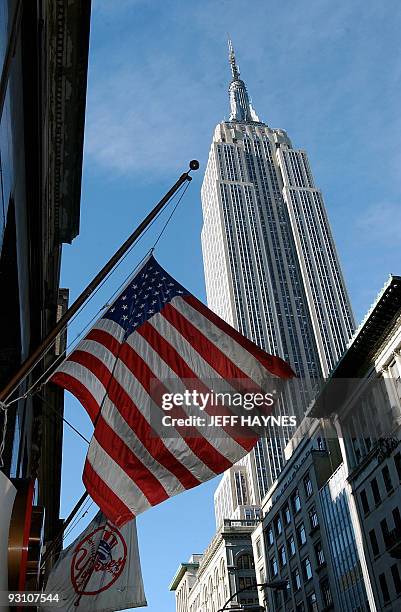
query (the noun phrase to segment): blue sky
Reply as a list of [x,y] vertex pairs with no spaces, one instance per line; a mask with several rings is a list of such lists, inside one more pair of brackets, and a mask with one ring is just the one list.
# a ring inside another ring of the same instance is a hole
[[[198,296],[205,299],[200,239],[201,224],[200,187],[215,124],[228,117],[228,87],[230,75],[227,59],[227,31],[233,40],[241,70],[258,115],[270,125],[286,129],[294,145],[307,150],[315,179],[323,193],[356,317],[360,321],[390,273],[401,274],[400,240],[401,228],[401,114],[399,110],[401,73],[400,0],[381,2],[357,0],[252,0],[165,0],[159,3],[142,0],[93,0],[93,6],[80,236],[63,250],[63,285],[70,287],[72,300],[194,157],[202,164],[155,254],[164,266]],[[152,509],[138,518],[138,530],[145,585],[150,612],[173,611],[175,601],[167,586],[181,561],[205,548],[214,532],[212,496],[217,482],[212,482]],[[62,511],[65,517],[83,490],[80,478],[86,449],[80,439],[65,430]],[[153,231],[143,240],[71,327],[70,338],[79,332],[151,246],[157,233]],[[82,407],[66,393],[66,415],[89,437],[92,430]],[[71,537],[75,537],[88,521],[86,516]]]

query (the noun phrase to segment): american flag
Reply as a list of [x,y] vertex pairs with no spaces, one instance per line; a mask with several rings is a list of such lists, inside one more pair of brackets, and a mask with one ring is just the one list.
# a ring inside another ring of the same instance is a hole
[[[249,388],[259,389],[266,378],[289,378],[294,375],[289,365],[279,358],[267,354],[211,311],[165,271],[151,255],[114,302],[58,369],[51,380],[76,396],[85,408],[95,425],[84,468],[83,481],[88,492],[111,522],[119,527],[147,509],[179,493],[196,486],[223,472],[249,452],[257,441],[257,436],[243,436],[225,426],[223,435],[217,436],[205,427],[188,434],[188,429],[175,428],[175,437],[161,436],[154,429],[152,415],[163,412],[153,390],[156,380],[160,399],[160,389],[168,391],[168,381],[196,380],[198,389],[210,389],[210,380],[237,380],[239,389],[244,380],[249,382]],[[186,416],[185,407],[177,407],[168,414]]]

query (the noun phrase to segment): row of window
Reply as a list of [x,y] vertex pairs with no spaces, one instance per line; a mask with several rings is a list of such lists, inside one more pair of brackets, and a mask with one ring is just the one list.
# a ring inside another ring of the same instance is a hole
[[[388,464],[381,469],[383,482],[385,489],[388,494],[394,490],[394,486]],[[376,507],[380,505],[382,501],[379,485],[376,476],[370,482],[370,487],[374,502]],[[360,499],[365,516],[371,511],[366,488],[360,492]],[[401,481],[401,453],[398,452],[393,459],[399,480]]]
[[[285,526],[291,524],[291,514],[290,505],[294,516],[301,510],[301,499],[297,488],[290,497],[290,504],[286,504],[273,520],[273,521],[267,528],[267,542],[270,547],[274,542],[274,534],[279,537],[283,530],[283,522]],[[308,473],[303,480],[306,498],[309,498],[313,493],[313,485]]]
[[[401,595],[401,579],[399,566],[396,562],[390,568],[390,570],[395,591],[397,595]],[[386,577],[385,573],[379,574],[379,582],[384,603],[388,603],[390,600],[390,594]]]
[[[306,608],[303,600],[296,603],[295,612],[318,612],[319,609],[318,604],[318,599],[315,591],[312,591],[306,594]],[[323,606],[325,609],[333,604],[333,600],[328,579],[324,579],[320,584],[320,589]],[[279,610],[283,602],[287,602],[289,598],[289,589],[282,594],[278,591],[275,591],[273,596],[274,604],[274,610]],[[295,590],[299,591],[301,587]]]

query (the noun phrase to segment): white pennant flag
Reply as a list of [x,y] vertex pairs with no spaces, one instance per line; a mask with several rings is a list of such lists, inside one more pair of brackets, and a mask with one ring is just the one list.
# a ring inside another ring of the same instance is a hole
[[41,606],[44,610],[83,611],[110,612],[131,608],[147,606],[143,584],[140,563],[135,519],[130,521],[120,528],[115,527],[100,511],[83,533],[67,548],[62,552],[47,581],[45,592],[49,596],[59,594],[60,599],[58,604],[53,603],[53,607]]

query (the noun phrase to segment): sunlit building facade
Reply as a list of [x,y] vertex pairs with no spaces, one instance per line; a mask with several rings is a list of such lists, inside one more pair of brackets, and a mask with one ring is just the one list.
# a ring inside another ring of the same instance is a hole
[[[290,363],[302,382],[295,393],[287,395],[278,410],[302,415],[313,394],[313,379],[328,375],[344,350],[354,330],[354,319],[324,205],[322,193],[315,185],[306,151],[294,148],[285,130],[272,128],[260,120],[250,102],[245,84],[241,79],[233,49],[230,42],[230,60],[232,76],[229,92],[231,113],[229,120],[219,123],[215,130],[201,192],[203,215],[202,244],[208,305],[224,319],[268,352],[278,355]],[[267,436],[244,461],[256,475],[262,498],[277,477],[284,463],[283,450],[293,431],[284,431],[281,436]]]

